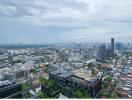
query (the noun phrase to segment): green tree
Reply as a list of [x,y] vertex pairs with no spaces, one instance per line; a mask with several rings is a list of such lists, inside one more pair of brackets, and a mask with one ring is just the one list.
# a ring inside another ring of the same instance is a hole
[[[39,80],[47,89],[46,95],[51,98],[56,98],[60,91],[60,90],[57,85],[55,81],[52,79],[48,79],[48,80],[41,76],[39,79]],[[40,96],[41,96],[41,95],[40,94]]]
[[108,88],[109,84],[109,82],[105,81],[104,81],[102,85],[103,88]]
[[84,97],[83,93],[79,90],[76,90],[73,94],[74,97],[77,98],[84,98]]
[[39,82],[43,84],[47,84],[48,80],[41,76],[39,78]]
[[104,97],[111,98],[111,93],[109,93],[105,91],[106,92],[102,92],[101,95],[101,97]]
[[84,98],[91,98],[90,94],[88,94],[88,93],[84,91]]
[[112,77],[108,76],[110,77],[108,77],[105,79],[103,80],[106,81],[111,82],[112,81]]
[[22,97],[23,98],[31,98],[32,95],[31,94],[27,94]]
[[33,73],[36,73],[36,70],[35,69],[31,69],[32,74]]
[[24,90],[30,87],[32,85],[28,83],[23,83],[22,86],[22,90]]
[[48,80],[41,76],[39,78],[39,82],[40,82],[46,86],[46,87],[51,88],[55,86],[56,84],[56,82],[54,80],[50,79],[48,79]]
[[49,79],[46,85],[47,85],[47,87],[51,88],[55,86],[55,81],[51,79]]
[[37,94],[37,98],[49,98],[47,94],[45,93],[40,92]]

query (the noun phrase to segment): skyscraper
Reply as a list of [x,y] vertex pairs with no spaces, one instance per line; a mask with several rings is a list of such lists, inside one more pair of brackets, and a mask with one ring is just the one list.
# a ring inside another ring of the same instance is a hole
[[112,58],[114,58],[114,38],[111,38],[111,50]]
[[106,59],[106,46],[104,45],[100,45],[99,48],[97,58],[97,60],[101,61],[105,61]]
[[86,60],[87,58],[87,51],[83,49],[80,49],[81,58],[82,60]]

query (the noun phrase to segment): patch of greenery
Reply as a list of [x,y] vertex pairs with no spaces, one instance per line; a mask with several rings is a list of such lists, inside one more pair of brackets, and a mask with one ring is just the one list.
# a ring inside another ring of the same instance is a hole
[[45,93],[40,92],[37,94],[37,98],[49,98],[49,96]]
[[58,98],[59,97],[59,93],[63,90],[64,95],[68,96],[72,98],[91,98],[89,94],[87,93],[88,92],[80,89],[73,89],[73,87],[64,85],[62,86],[58,86],[58,85],[55,80],[52,79],[48,79],[48,80],[43,77],[40,77],[39,80],[43,85],[46,89],[46,93],[44,90],[42,93],[38,94],[38,97],[36,98]]
[[34,69],[31,69],[32,74],[33,73],[34,73],[38,72]]
[[104,81],[102,85],[102,87],[106,89],[106,87],[107,89],[110,83],[106,81]]
[[103,80],[106,81],[111,82],[112,81],[112,77],[108,76],[110,77],[108,77],[105,79]]
[[43,84],[47,84],[48,80],[46,79],[42,76],[39,77],[39,82]]
[[58,95],[60,92],[60,90],[57,86],[56,82],[54,80],[50,79],[48,79],[48,80],[41,76],[40,78],[39,76],[39,81],[40,81],[42,85],[43,83],[43,87],[44,85],[47,89],[47,92],[45,93],[40,93],[38,97],[39,98],[54,98],[58,97]]
[[31,94],[27,94],[22,97],[24,98],[31,98],[32,95]]
[[105,91],[101,93],[101,97],[104,97],[111,98],[111,93]]
[[51,79],[49,79],[46,85],[47,87],[51,88],[55,86],[55,81]]
[[90,96],[84,91],[82,91],[78,89],[73,93],[73,98],[90,98]]
[[22,90],[24,90],[30,87],[32,85],[28,83],[23,83],[22,86]]
[[50,79],[48,79],[48,80],[41,76],[39,78],[39,82],[45,85],[46,87],[51,88],[55,86],[56,84],[56,82],[54,80]]
[[96,67],[95,64],[91,63],[90,63],[86,65],[90,68]]
[[83,94],[80,90],[76,90],[73,94],[74,97],[77,98],[83,98]]

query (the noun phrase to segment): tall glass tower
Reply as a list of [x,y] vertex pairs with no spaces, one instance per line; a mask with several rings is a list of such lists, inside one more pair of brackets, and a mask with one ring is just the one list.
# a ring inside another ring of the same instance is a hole
[[111,50],[112,58],[114,58],[114,38],[111,38]]

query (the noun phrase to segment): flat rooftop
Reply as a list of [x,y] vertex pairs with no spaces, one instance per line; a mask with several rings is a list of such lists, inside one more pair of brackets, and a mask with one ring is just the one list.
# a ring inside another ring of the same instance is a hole
[[96,83],[96,80],[100,79],[96,76],[94,76],[92,75],[90,70],[81,69],[77,69],[73,71],[66,70],[62,69],[58,69],[49,73],[52,73],[50,74],[57,76],[61,78],[67,78],[67,80],[68,80],[81,85],[89,87],[87,86],[89,86],[91,82],[92,85],[95,81]]
[[73,73],[70,71],[62,69],[57,69],[57,70],[50,72],[50,73],[59,77],[65,78],[70,77]]
[[82,71],[78,69],[73,71],[74,75],[75,76],[79,78],[83,79],[87,81],[90,81],[92,77],[92,74],[87,71]]

